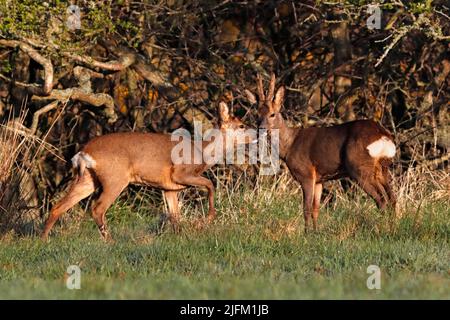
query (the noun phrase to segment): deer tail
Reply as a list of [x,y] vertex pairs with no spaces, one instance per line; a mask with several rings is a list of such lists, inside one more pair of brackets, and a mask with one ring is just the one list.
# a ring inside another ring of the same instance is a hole
[[88,168],[95,168],[95,164],[96,164],[95,160],[88,154],[82,151],[76,154],[72,159],[72,165],[75,170],[76,170],[78,177],[82,177],[87,167]]

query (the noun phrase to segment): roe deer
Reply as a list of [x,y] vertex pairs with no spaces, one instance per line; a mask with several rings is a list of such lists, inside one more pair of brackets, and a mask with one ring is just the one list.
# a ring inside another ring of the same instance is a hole
[[267,97],[264,93],[262,78],[258,74],[257,81],[258,98],[246,89],[246,94],[250,102],[254,104],[258,103],[259,127],[269,132],[274,129],[279,129],[279,154],[281,159],[285,161],[292,175],[301,185],[303,191],[304,205],[305,230],[308,230],[309,222],[312,214],[314,230],[316,230],[323,182],[341,178],[348,177],[355,181],[366,193],[374,199],[378,207],[382,209],[388,204],[395,206],[395,199],[390,183],[389,165],[396,152],[396,147],[389,132],[377,123],[371,120],[358,120],[328,127],[294,128],[288,127],[280,112],[284,97],[285,90],[282,85],[275,94],[275,75],[272,74]]
[[[179,219],[178,193],[189,186],[202,186],[207,188],[209,205],[208,218],[208,223],[215,217],[214,198],[214,186],[210,180],[202,176],[203,172],[213,165],[201,158],[202,161],[176,164],[172,160],[172,148],[179,142],[171,141],[171,134],[127,132],[129,133],[114,133],[97,137],[87,143],[72,159],[73,166],[77,171],[76,176],[66,196],[53,206],[43,232],[42,238],[46,240],[53,225],[62,214],[71,208],[81,200],[93,193],[97,187],[101,187],[102,191],[92,211],[92,216],[102,236],[106,240],[109,236],[106,227],[105,215],[107,210],[125,188],[130,184],[142,184],[162,189],[168,206],[168,214],[169,220],[176,230]],[[248,139],[241,139],[245,128],[244,124],[237,118],[231,115],[226,104],[222,101],[219,106],[219,126],[220,132],[233,132],[231,147],[240,143],[248,143]],[[211,142],[200,142],[201,148],[217,142],[216,139]],[[230,147],[230,143],[226,142],[222,144],[226,153]],[[220,138],[226,138],[221,133]]]

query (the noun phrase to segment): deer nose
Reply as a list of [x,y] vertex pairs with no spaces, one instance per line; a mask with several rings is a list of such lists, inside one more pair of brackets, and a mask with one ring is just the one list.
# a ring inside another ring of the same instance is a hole
[[261,129],[266,129],[266,122],[264,118],[262,118],[258,120],[258,128]]

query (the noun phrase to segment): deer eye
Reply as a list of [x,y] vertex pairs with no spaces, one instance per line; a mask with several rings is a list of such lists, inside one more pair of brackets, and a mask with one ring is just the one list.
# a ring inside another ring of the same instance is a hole
[[272,113],[272,115],[271,113],[269,117],[271,118],[275,117],[275,113]]
[[239,124],[239,129],[244,129],[245,127],[242,123],[240,126]]

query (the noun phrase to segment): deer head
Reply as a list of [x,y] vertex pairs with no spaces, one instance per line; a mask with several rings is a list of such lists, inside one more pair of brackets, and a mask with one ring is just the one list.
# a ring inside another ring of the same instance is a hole
[[225,102],[220,102],[218,111],[219,115],[219,128],[223,135],[228,137],[232,139],[231,143],[234,145],[246,144],[251,143],[252,139],[248,132],[246,132],[247,126],[238,118],[230,114],[229,108]]
[[272,74],[267,94],[264,94],[264,89],[261,76],[258,73],[257,80],[258,99],[253,93],[248,90],[245,91],[249,101],[253,104],[258,104],[258,111],[259,117],[258,124],[259,128],[271,130],[272,129],[281,129],[285,124],[284,120],[280,112],[281,107],[284,101],[285,89],[283,85],[279,87],[275,95],[275,89],[276,79],[275,74]]

